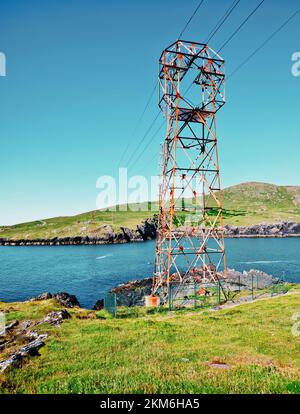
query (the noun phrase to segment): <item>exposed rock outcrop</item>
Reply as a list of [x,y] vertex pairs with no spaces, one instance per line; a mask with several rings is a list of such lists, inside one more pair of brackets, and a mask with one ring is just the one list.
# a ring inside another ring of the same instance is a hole
[[53,298],[61,305],[68,308],[79,307],[80,307],[80,304],[75,295],[71,295],[65,292],[61,292],[63,293],[58,293],[53,295]]
[[153,218],[145,220],[142,224],[137,226],[138,231],[144,241],[149,240],[155,239],[156,237],[157,228],[158,222],[158,218],[156,214]]
[[5,353],[7,355],[6,359],[0,361],[0,372],[4,372],[11,367],[17,367],[21,365],[25,357],[30,357],[39,356],[39,349],[45,345],[45,341],[48,337],[48,334],[43,334],[37,331],[36,327],[42,324],[47,323],[57,327],[66,319],[71,318],[71,316],[64,308],[63,310],[50,312],[41,321],[34,321],[26,320],[21,322],[17,321],[14,321],[5,326],[4,330],[0,332],[0,351]]
[[226,225],[224,228],[226,237],[279,237],[296,236],[300,236],[300,223],[290,222],[282,221],[284,222],[272,223],[265,223],[249,226],[242,227]]
[[132,241],[134,237],[133,236],[133,231],[126,227],[121,227],[121,229],[123,233],[124,239],[127,241],[125,242],[130,242]]
[[65,292],[58,293],[54,294],[47,292],[45,292],[29,300],[32,301],[38,301],[51,299],[55,299],[57,303],[67,308],[80,307],[80,304],[76,296],[74,295],[69,294]]
[[104,299],[99,299],[96,303],[93,308],[93,310],[102,310],[104,307]]
[[6,332],[10,331],[16,327],[16,325],[17,327],[19,323],[16,319],[15,321],[13,321],[7,325],[5,326],[5,330]]
[[[142,280],[138,280],[130,281],[125,284],[121,284],[114,288],[113,288],[108,292],[112,293],[116,293],[117,301],[117,306],[123,306],[127,307],[138,306],[143,306],[145,301],[144,296],[151,294],[152,282],[152,278],[146,278]],[[94,306],[92,310],[100,310],[104,308],[104,299],[99,299]]]
[[262,271],[254,269],[247,271],[240,272],[233,269],[227,269],[227,283],[225,283],[225,287],[227,286],[231,291],[242,290],[252,290],[252,284],[259,289],[267,288],[271,286],[277,282],[277,279],[270,275]]
[[71,316],[65,309],[60,311],[55,311],[51,312],[48,314],[46,316],[41,322],[42,323],[48,323],[54,326],[59,326],[63,320],[71,318]]
[[13,367],[18,367],[21,363],[22,359],[23,359],[20,353],[15,353],[10,357],[5,360],[0,362],[0,373],[6,371],[8,368]]
[[145,301],[144,296],[151,294],[152,284],[152,278],[146,278],[142,280],[131,281],[125,284],[121,284],[116,287],[111,289],[109,292],[116,293],[117,299],[117,306],[124,306],[128,307],[137,306],[143,306]]
[[53,296],[52,294],[48,292],[45,292],[41,294],[36,297],[30,299],[30,301],[37,301],[48,300],[54,297]]
[[37,339],[29,343],[20,349],[19,353],[21,357],[23,357],[27,355],[32,356],[38,356],[40,355],[39,352],[38,352],[41,347],[45,346],[45,342],[40,338]]

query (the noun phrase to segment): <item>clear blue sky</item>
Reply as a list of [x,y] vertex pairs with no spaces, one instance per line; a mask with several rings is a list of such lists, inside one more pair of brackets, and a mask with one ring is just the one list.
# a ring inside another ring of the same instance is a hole
[[[96,180],[100,175],[116,175],[118,161],[128,140],[132,140],[130,154],[156,114],[157,102],[153,100],[134,138],[132,132],[156,80],[159,56],[164,47],[172,43],[197,5],[199,0],[142,0],[26,0],[7,0],[0,3],[0,50],[7,56],[7,77],[0,77],[0,128],[1,150],[0,175],[0,225],[59,215],[69,215],[94,209],[97,195]],[[300,77],[291,76],[291,55],[300,49],[300,13],[296,18],[242,69],[227,82],[227,103],[218,114],[219,148],[223,187],[246,181],[261,181],[279,184],[300,185],[300,134],[299,119]],[[299,0],[267,0],[259,10],[222,53],[228,74],[299,6]],[[203,41],[233,0],[206,0],[184,35],[187,40]],[[230,18],[210,45],[217,50],[255,5],[254,0],[242,0]],[[163,137],[163,130],[129,174],[156,175],[159,145]]]

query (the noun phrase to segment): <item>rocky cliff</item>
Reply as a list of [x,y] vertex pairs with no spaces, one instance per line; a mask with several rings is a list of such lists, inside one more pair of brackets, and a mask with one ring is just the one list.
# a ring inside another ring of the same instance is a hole
[[63,237],[55,237],[48,239],[36,238],[38,239],[20,239],[12,240],[5,238],[0,238],[0,246],[26,246],[35,245],[39,246],[50,245],[96,245],[133,242],[141,242],[157,238],[156,237],[157,221],[157,217],[155,214],[153,218],[147,219],[135,228],[137,229],[132,229],[125,227],[121,227],[119,232],[114,232],[110,225],[103,225],[101,230],[103,230],[101,236],[97,236],[89,235],[85,236]]
[[[155,239],[157,230],[157,218],[156,214],[153,218],[144,220],[136,229],[132,229],[125,227],[121,227],[121,231],[117,233],[113,231],[112,227],[108,225],[103,226],[103,232],[101,236],[94,236],[56,237],[49,239],[30,239],[11,240],[0,237],[0,245],[24,246],[33,245],[94,245],[135,242],[140,242]],[[283,221],[276,223],[263,223],[251,226],[243,227],[228,225],[224,227],[225,233],[225,237],[233,238],[268,237],[300,237],[300,223]]]
[[300,223],[291,222],[287,222],[283,222],[275,223],[264,223],[251,226],[244,227],[240,227],[227,225],[225,227],[225,236],[228,237],[281,237],[296,236],[300,236]]

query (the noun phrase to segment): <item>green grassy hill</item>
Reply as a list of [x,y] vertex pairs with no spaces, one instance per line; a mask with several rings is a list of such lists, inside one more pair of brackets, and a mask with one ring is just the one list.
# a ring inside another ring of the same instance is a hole
[[300,222],[300,187],[284,186],[278,186],[270,184],[252,182],[254,183],[245,183],[230,187],[223,191],[223,209],[235,212],[237,215],[226,218],[226,210],[225,213],[225,224],[244,225],[250,225],[264,222],[273,223],[284,220]]
[[[244,183],[224,189],[223,193],[224,223],[233,225],[242,226],[256,224],[264,222],[276,222],[284,220],[300,222],[300,187],[284,186],[279,186],[262,183]],[[139,205],[130,205],[129,211],[120,211],[119,206],[116,211],[108,211],[98,210],[68,217],[59,217],[20,224],[14,226],[4,227],[0,227],[0,238],[17,239],[28,239],[61,237],[76,236],[95,236],[99,237],[107,231],[104,226],[108,223],[116,232],[122,226],[134,229],[144,219],[152,216],[154,212],[148,211],[136,211]],[[157,210],[157,204],[153,203],[154,210]],[[141,205],[146,208],[149,204],[145,203]]]
[[[40,331],[50,335],[45,347],[40,350],[41,356],[30,358],[23,367],[0,375],[0,393],[179,393],[300,393],[300,337],[292,335],[291,329],[295,322],[291,318],[293,314],[299,313],[299,288],[295,286],[293,294],[246,304],[233,308],[212,312],[200,310],[191,310],[153,314],[153,310],[141,309],[129,316],[118,319],[105,319],[103,314],[82,309],[70,309],[72,318],[65,321],[59,329],[44,323],[36,328]],[[52,310],[58,310],[58,305],[50,300],[42,302],[0,304],[0,311],[6,312],[7,320],[37,320]]]

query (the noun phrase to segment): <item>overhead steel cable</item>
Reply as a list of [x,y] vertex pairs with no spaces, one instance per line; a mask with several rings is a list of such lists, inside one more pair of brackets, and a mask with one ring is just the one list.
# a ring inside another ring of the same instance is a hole
[[[263,3],[266,0],[262,0],[252,11],[243,21],[238,27],[230,36],[224,43],[221,47],[212,57],[216,56],[224,47],[228,45],[228,44],[232,39],[239,31],[249,20],[258,9]],[[189,91],[192,86],[194,82],[194,80],[188,87],[185,91],[184,94],[185,94]]]
[[[258,9],[262,5],[265,0],[262,0],[252,11],[233,33],[226,41],[221,47],[217,53],[219,53],[232,39],[241,29]],[[129,159],[128,164],[129,165],[133,158],[135,153],[140,147],[148,135],[155,123],[158,118],[160,112],[159,111],[154,120],[151,124],[146,133],[142,138],[135,151],[131,155]],[[194,11],[182,30],[178,37],[179,39],[186,30],[189,25],[201,6],[205,2],[202,0]],[[157,82],[155,88],[152,92],[151,96],[147,103],[144,111],[143,112],[143,116],[146,110],[150,103],[154,93],[157,87]],[[230,14],[238,4],[236,1],[229,10]],[[125,152],[127,153],[130,143],[129,143]],[[188,89],[189,90],[192,85],[192,83]],[[219,30],[221,26],[217,29]],[[214,35],[218,32],[216,31]],[[121,158],[123,159],[125,155]],[[225,15],[226,17],[226,12]],[[227,16],[226,19],[227,21]]]
[[300,9],[298,9],[282,24],[269,36],[267,38],[262,44],[258,47],[240,64],[233,70],[227,78],[227,80],[233,76],[236,73],[247,63],[270,41],[295,17],[300,11]]
[[[186,30],[202,5],[203,4],[205,0],[201,0],[197,7],[194,11],[191,16],[188,20],[180,33],[178,37],[179,38],[183,35]],[[151,124],[145,135],[143,137],[138,145],[137,149],[132,153],[127,164],[128,166],[133,157],[135,153],[139,148],[142,143],[145,139],[157,120],[160,112],[156,115],[156,116],[154,120]],[[146,111],[158,86],[158,82],[156,82],[155,87],[152,92],[148,101],[137,123],[137,127],[138,126]],[[130,146],[130,142],[129,141],[121,157],[119,164],[122,162]],[[137,129],[136,127],[135,132]]]
[[240,0],[235,0],[230,7],[226,11],[219,21],[217,23],[209,34],[207,39],[206,44],[208,44],[220,29],[224,24],[227,20],[238,5],[240,2]]
[[154,119],[138,144],[134,152],[133,151],[129,159],[127,165],[127,167],[128,169],[131,162],[134,157],[134,156],[141,146],[143,142],[144,142],[146,138],[151,131],[157,120],[160,114],[160,109]]
[[200,7],[201,7],[205,0],[201,0],[197,7],[189,19],[180,33],[178,37],[179,40],[184,33],[188,27],[194,17],[197,13]]
[[[154,133],[148,141],[143,149],[138,156],[137,156],[132,164],[132,166],[139,160],[144,152],[145,151],[146,151],[152,142],[153,140],[161,130],[165,124],[165,119],[160,125],[159,127]],[[130,167],[127,168],[130,169]]]
[[[128,165],[127,169],[131,167],[130,163],[131,163],[135,153],[140,147],[142,143],[147,137],[148,135],[155,123],[158,118],[160,112],[159,111],[154,120],[150,126],[150,127],[146,133],[143,137],[136,150],[131,156],[129,162],[128,160]],[[215,35],[236,7],[240,1],[241,0],[235,0],[235,1],[223,17],[225,16],[224,22],[217,28],[217,30],[213,29]],[[199,3],[199,4],[189,19],[178,37],[179,38],[181,37],[191,22],[193,18],[196,14],[202,4],[203,4],[204,0]],[[145,148],[147,149],[151,142],[153,138],[159,131],[162,127],[163,126],[161,126],[151,139],[147,142]],[[134,159],[134,162],[140,158],[140,156],[139,156]],[[190,89],[193,83],[189,86],[188,90]],[[142,154],[144,150],[145,152],[145,149],[143,149]]]
[[239,26],[232,34],[224,43],[219,49],[216,53],[218,54],[233,38],[241,29],[250,19],[256,12],[261,6],[263,4],[265,0],[261,0],[260,2],[244,20]]
[[[151,102],[155,92],[156,92],[158,85],[158,80],[155,84],[155,86],[152,91],[148,100],[134,128],[132,134],[131,133],[132,138],[134,138],[138,129],[139,125],[145,114]],[[121,156],[120,160],[118,164],[118,167],[120,167],[123,160],[127,153],[132,141],[130,140],[129,140]]]

